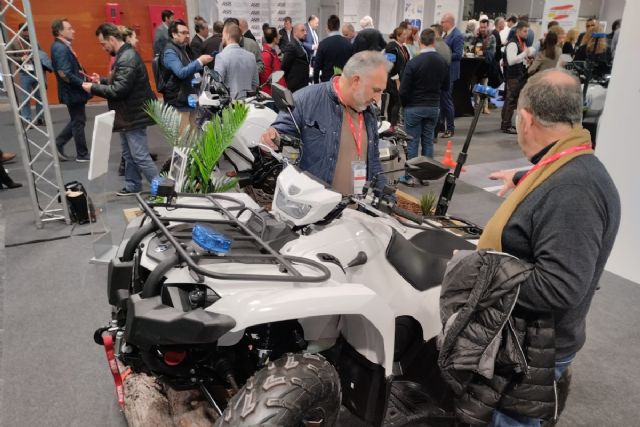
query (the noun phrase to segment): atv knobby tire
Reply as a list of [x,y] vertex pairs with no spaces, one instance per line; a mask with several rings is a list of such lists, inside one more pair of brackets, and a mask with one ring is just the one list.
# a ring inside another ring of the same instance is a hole
[[217,426],[254,426],[258,425],[281,426],[331,426],[335,425],[339,412],[341,401],[340,379],[334,367],[321,355],[289,353],[268,365],[251,377],[241,389],[230,401],[223,415],[218,421]]

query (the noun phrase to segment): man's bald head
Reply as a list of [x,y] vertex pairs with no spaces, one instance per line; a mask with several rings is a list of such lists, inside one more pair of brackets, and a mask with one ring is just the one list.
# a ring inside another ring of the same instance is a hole
[[306,29],[304,24],[300,23],[296,24],[293,28],[293,36],[298,40],[302,41],[305,39],[306,35]]
[[583,107],[582,92],[579,80],[568,71],[561,69],[552,69],[538,73],[528,80],[520,94],[518,104],[518,109],[524,109],[532,113],[534,118],[544,127],[550,127],[560,124],[568,124],[572,126],[581,124]]
[[451,31],[451,29],[455,27],[455,17],[450,13],[444,13],[441,18],[441,20],[440,24],[447,33]]

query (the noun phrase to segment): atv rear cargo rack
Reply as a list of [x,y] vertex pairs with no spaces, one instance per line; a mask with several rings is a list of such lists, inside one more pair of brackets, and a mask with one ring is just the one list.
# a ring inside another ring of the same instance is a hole
[[[175,249],[178,262],[184,262],[192,271],[200,276],[199,281],[204,281],[203,276],[221,280],[271,281],[316,283],[326,281],[330,276],[330,271],[321,263],[305,258],[280,254],[264,240],[267,225],[258,211],[245,206],[243,202],[228,196],[217,194],[200,194],[178,193],[174,200],[179,201],[180,197],[201,198],[207,204],[197,205],[148,201],[150,192],[136,193],[136,199],[146,215],[155,225],[157,229]],[[172,221],[183,223],[226,226],[234,229],[233,241],[251,241],[262,254],[235,254],[232,247],[229,253],[222,255],[202,250],[196,252],[192,246],[188,251],[184,244],[184,233],[182,233],[183,244],[179,239],[166,225]],[[270,274],[224,273],[204,268],[198,262],[204,259],[222,259],[227,262],[270,264],[278,265],[281,275]],[[223,214],[224,218],[207,219],[175,217],[159,214],[154,208],[166,208],[172,210],[183,208],[188,209],[212,210]],[[247,212],[251,215],[250,220],[261,225],[256,233],[238,218]],[[302,274],[294,265],[303,265],[317,271],[317,275]],[[237,205],[225,208],[220,201],[230,202]],[[236,216],[231,211],[237,211]]]

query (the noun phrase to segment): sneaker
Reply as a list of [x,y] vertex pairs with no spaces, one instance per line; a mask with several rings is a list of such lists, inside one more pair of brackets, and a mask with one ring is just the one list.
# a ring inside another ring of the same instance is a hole
[[44,120],[45,119],[40,118],[35,122],[36,126],[45,126],[46,124]]
[[90,161],[90,157],[88,156],[81,156],[83,157],[78,157],[76,158],[76,162],[81,163],[85,163]]
[[512,134],[517,134],[517,131],[515,127],[511,126],[511,127],[501,129],[503,133]]
[[399,178],[398,181],[400,183],[410,187],[414,187],[416,184],[415,179],[409,175],[404,175]]
[[64,154],[63,149],[61,146],[56,146],[57,148],[58,158],[63,161],[67,161],[70,159]]
[[452,130],[446,130],[442,135],[441,137],[444,138],[450,138],[454,136],[454,131]]
[[125,188],[124,188],[117,192],[116,191],[116,195],[119,196],[132,196],[138,193],[139,192],[135,192],[129,191]]

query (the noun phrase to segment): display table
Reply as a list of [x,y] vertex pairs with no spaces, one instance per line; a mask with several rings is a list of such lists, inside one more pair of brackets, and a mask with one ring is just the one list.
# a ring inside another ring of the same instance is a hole
[[476,81],[476,76],[479,68],[484,61],[484,57],[464,57],[461,59],[460,70],[460,78],[454,83],[453,90],[453,98],[455,117],[472,116],[474,115],[474,109],[471,101],[472,95],[472,86]]

